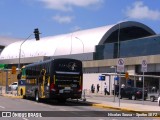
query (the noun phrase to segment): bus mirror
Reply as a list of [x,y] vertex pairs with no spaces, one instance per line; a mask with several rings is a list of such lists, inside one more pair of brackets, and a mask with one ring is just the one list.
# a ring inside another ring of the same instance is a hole
[[18,80],[21,79],[21,74],[18,74],[17,77]]

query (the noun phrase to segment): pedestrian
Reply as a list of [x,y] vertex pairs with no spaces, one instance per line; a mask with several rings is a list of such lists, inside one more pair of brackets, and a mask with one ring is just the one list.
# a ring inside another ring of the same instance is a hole
[[93,83],[91,86],[91,92],[94,93],[95,91],[95,87]]
[[122,83],[121,88],[125,88],[125,85],[123,84]]
[[118,83],[115,87],[115,93],[118,98],[119,92],[119,85]]
[[104,95],[108,94],[107,93],[107,86],[105,82],[104,84]]
[[99,91],[100,85],[98,83],[97,86],[97,94]]

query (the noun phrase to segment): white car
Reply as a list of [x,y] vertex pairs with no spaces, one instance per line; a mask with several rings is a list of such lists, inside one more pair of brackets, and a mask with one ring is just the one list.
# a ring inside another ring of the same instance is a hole
[[18,82],[14,82],[10,85],[8,86],[12,89],[10,90],[17,90],[18,86]]
[[158,102],[157,100],[159,107],[160,105],[160,95],[158,98]]

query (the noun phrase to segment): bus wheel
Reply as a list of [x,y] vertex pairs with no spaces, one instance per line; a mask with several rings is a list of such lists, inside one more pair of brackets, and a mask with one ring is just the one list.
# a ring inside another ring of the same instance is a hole
[[39,94],[38,91],[36,91],[35,96],[35,100],[38,102],[40,102]]

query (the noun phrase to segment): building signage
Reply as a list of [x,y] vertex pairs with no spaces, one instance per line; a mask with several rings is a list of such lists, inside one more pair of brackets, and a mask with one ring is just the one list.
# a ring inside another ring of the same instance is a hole
[[105,81],[105,76],[104,75],[100,75],[99,77],[99,81]]

